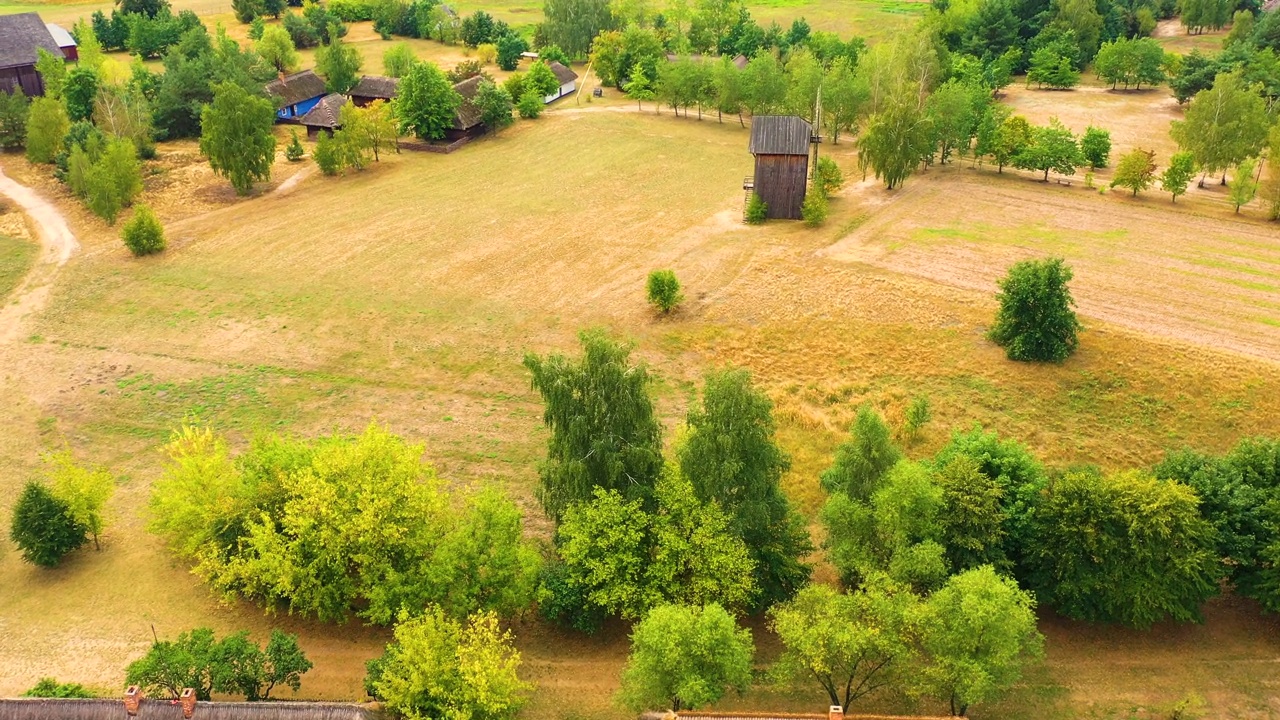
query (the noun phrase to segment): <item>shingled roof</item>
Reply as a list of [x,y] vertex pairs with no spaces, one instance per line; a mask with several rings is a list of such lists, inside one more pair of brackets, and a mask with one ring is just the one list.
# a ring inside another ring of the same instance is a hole
[[551,61],[548,66],[561,85],[574,81],[579,77],[578,74],[568,67],[557,61]]
[[0,16],[0,68],[34,65],[38,58],[37,49],[43,48],[58,57],[62,57],[62,52],[43,21],[36,12]]
[[280,99],[282,106],[291,106],[321,95],[325,94],[325,82],[312,70],[306,70],[273,80],[265,86],[267,93]]
[[350,96],[390,100],[395,97],[398,89],[399,79],[381,76],[364,75],[349,92]]
[[347,103],[348,98],[342,94],[335,93],[324,96],[315,107],[300,117],[298,122],[304,126],[328,129],[333,129],[340,126],[340,110]]
[[752,155],[807,155],[810,147],[812,131],[810,124],[800,117],[790,116],[757,116],[752,119],[751,136],[749,150]]
[[474,76],[454,85],[454,89],[462,98],[462,102],[457,109],[453,129],[466,131],[483,123],[481,112],[473,101],[480,83],[484,78],[480,76]]
[[[378,716],[363,706],[343,703],[272,702],[198,702],[193,714],[193,720],[373,720]],[[0,700],[0,716],[7,720],[126,720],[126,711],[121,701],[112,699],[48,699],[23,698]],[[182,706],[167,700],[144,699],[135,718],[139,720],[183,720]]]

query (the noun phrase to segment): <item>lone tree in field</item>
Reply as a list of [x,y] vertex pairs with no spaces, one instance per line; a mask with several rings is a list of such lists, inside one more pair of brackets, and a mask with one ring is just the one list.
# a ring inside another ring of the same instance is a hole
[[410,133],[423,140],[443,139],[446,130],[453,124],[454,115],[462,100],[439,67],[429,62],[419,62],[412,66],[399,84],[397,97],[393,102],[394,112],[400,123],[400,132],[404,134]]
[[1110,187],[1123,187],[1131,190],[1134,197],[1141,191],[1150,187],[1155,182],[1155,173],[1154,152],[1136,148],[1120,158]]
[[995,322],[988,335],[993,342],[1005,348],[1009,359],[1019,361],[1062,362],[1074,352],[1078,344],[1077,333],[1080,326],[1073,308],[1074,304],[1068,285],[1073,276],[1071,269],[1059,257],[1038,261],[1022,261],[1012,266],[1007,275],[1000,283],[1000,307]]
[[636,711],[664,708],[673,710],[692,709],[714,703],[731,687],[742,693],[750,683],[754,650],[750,630],[738,627],[733,617],[719,605],[709,604],[702,608],[684,605],[668,605],[656,607],[633,628],[631,653],[623,673],[620,697],[625,705]]
[[136,256],[140,256],[157,253],[163,251],[166,243],[162,226],[158,219],[150,208],[144,205],[138,205],[135,210],[133,217],[126,223],[122,231],[122,239],[127,248]]
[[544,421],[552,433],[548,441],[548,457],[541,467],[538,496],[547,514],[558,521],[571,504],[592,500],[596,488],[618,490],[628,500],[642,500],[646,510],[651,510],[654,487],[662,467],[661,431],[649,393],[649,377],[646,368],[629,363],[630,347],[612,340],[600,329],[579,334],[584,356],[574,361],[556,353],[545,358],[529,353],[523,361],[532,374],[532,384],[545,401]]
[[679,282],[672,270],[654,270],[648,276],[646,286],[647,295],[649,303],[662,313],[668,314],[677,308],[684,299]]
[[269,100],[252,95],[238,84],[225,82],[215,85],[213,102],[203,108],[201,115],[202,134],[200,142],[201,151],[207,156],[215,173],[227,177],[239,195],[249,194],[255,181],[269,180],[276,142],[272,131],[275,120],[275,108]]
[[25,486],[14,508],[10,536],[22,553],[24,561],[43,567],[54,567],[68,553],[84,545],[88,540],[86,527],[77,521],[67,503],[59,498],[43,484],[33,481]]

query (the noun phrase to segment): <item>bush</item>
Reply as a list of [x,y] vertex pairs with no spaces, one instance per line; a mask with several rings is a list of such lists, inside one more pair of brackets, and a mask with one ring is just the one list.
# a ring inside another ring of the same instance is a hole
[[487,65],[495,63],[498,53],[496,45],[489,43],[484,43],[476,47],[477,56],[479,60],[483,65]]
[[905,413],[904,434],[909,440],[913,441],[918,438],[920,430],[932,419],[930,402],[927,396],[921,395],[914,398]]
[[807,195],[802,207],[802,219],[807,227],[814,228],[821,226],[827,219],[829,210],[828,201],[823,191],[815,186]]
[[1072,354],[1078,345],[1077,333],[1080,326],[1073,308],[1074,302],[1067,284],[1073,276],[1070,268],[1059,257],[1040,261],[1025,261],[1014,264],[1000,284],[1000,306],[995,323],[987,335],[993,342],[1005,348],[1009,359],[1020,361],[1039,361],[1060,363]]
[[672,270],[655,270],[648,275],[647,284],[647,295],[649,303],[659,310],[662,314],[668,314],[679,306],[683,300],[680,283]]
[[291,162],[296,162],[302,159],[305,153],[305,150],[300,141],[296,129],[291,131],[291,142],[286,146],[285,153],[286,159]]
[[535,119],[539,117],[543,111],[545,106],[542,97],[537,94],[536,91],[526,91],[520,98],[517,104],[517,110],[521,117],[527,119]]
[[42,698],[83,699],[94,698],[93,694],[81,684],[73,683],[58,683],[55,678],[46,677],[40,679],[36,685],[22,694],[23,697]]
[[312,157],[323,174],[329,176],[335,175],[342,169],[342,158],[340,149],[329,133],[321,131],[314,146]]
[[826,156],[819,158],[816,168],[814,184],[824,196],[828,197],[843,185],[843,175],[835,161]]
[[1081,153],[1091,168],[1102,168],[1108,165],[1112,145],[1109,131],[1092,126],[1087,127],[1080,141]]
[[767,219],[768,207],[759,194],[753,192],[746,208],[745,215],[745,219],[748,224],[756,225],[763,224]]
[[26,136],[27,121],[30,103],[19,87],[15,89],[13,93],[0,92],[0,149],[10,149],[22,147]]
[[24,488],[14,508],[10,536],[21,551],[24,560],[41,567],[55,567],[66,554],[88,543],[87,528],[75,520],[67,503],[54,495],[52,491],[41,483],[30,481]]
[[364,0],[329,0],[327,7],[329,11],[343,21],[348,23],[374,20],[374,4]]
[[139,205],[135,210],[133,216],[125,225],[122,231],[122,241],[136,257],[161,252],[166,246],[163,227],[151,209],[144,205]]

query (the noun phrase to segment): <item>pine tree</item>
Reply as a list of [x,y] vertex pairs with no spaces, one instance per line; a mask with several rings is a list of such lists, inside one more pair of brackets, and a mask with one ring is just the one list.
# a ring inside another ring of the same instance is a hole
[[55,567],[66,554],[84,545],[88,540],[87,529],[73,518],[68,504],[59,499],[45,486],[32,480],[24,488],[14,508],[10,537],[18,546],[27,562],[43,567]]

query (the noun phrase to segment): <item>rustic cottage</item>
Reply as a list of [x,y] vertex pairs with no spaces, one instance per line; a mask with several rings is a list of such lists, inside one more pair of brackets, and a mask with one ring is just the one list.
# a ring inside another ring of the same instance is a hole
[[63,57],[61,50],[48,28],[37,13],[22,13],[0,16],[0,91],[12,92],[19,87],[27,96],[40,96],[44,94],[44,83],[34,68],[38,58],[37,50],[42,48],[58,57]]
[[298,119],[298,123],[306,127],[308,138],[314,138],[322,131],[332,134],[336,130],[341,128],[340,110],[347,103],[348,98],[342,94],[334,93],[323,96],[312,109]]
[[377,100],[389,102],[396,97],[399,79],[381,76],[364,75],[349,92],[349,96],[354,104],[359,107],[364,107]]
[[749,150],[755,157],[755,175],[744,184],[744,189],[755,192],[768,205],[768,218],[799,219],[806,194],[810,146],[814,140],[810,124],[800,117],[788,116],[758,116],[753,118]]
[[278,107],[277,118],[283,120],[299,118],[314,108],[325,95],[325,83],[312,69],[300,72],[281,76],[265,86],[267,94],[275,98]]
[[576,80],[579,78],[576,72],[557,61],[553,61],[547,65],[557,79],[560,85],[557,91],[549,95],[544,98],[544,103],[548,104],[566,95],[572,94],[576,89]]
[[448,141],[452,142],[468,138],[474,138],[484,134],[487,129],[483,122],[481,112],[473,102],[483,76],[474,76],[454,85],[454,90],[461,96],[462,101],[455,113],[455,119],[453,125],[445,131],[445,136]]

